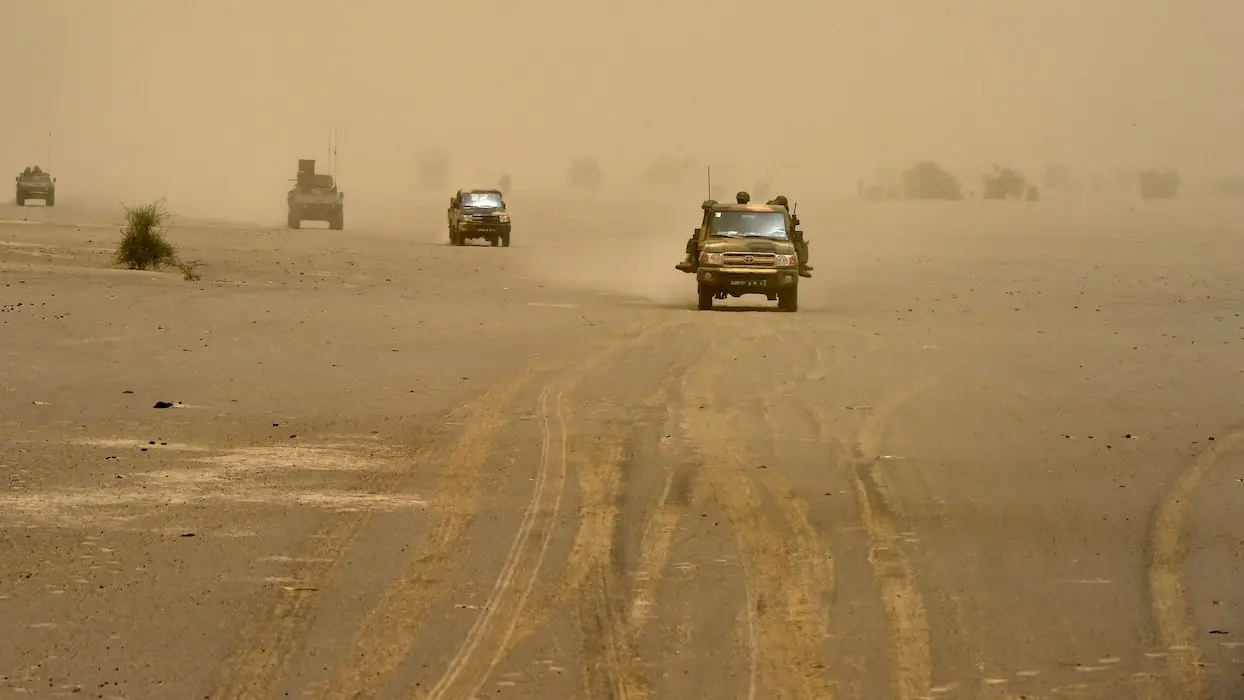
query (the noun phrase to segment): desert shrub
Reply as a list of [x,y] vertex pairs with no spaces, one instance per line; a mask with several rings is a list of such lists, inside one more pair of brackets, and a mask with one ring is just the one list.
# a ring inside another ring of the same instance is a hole
[[1151,169],[1138,172],[1141,198],[1146,199],[1166,199],[1176,197],[1181,183],[1179,173],[1172,169],[1161,170]]
[[1026,185],[1026,179],[1016,171],[1010,168],[995,164],[992,172],[982,178],[983,190],[982,198],[993,200],[1018,199],[1024,196]]
[[581,157],[573,160],[570,164],[568,171],[568,180],[571,187],[580,189],[595,190],[600,188],[603,182],[603,176],[599,165],[595,158],[589,157]]
[[185,260],[179,257],[176,247],[166,239],[165,234],[170,216],[162,201],[131,207],[125,206],[126,225],[114,254],[115,262],[130,269],[145,270],[154,270],[171,267],[181,272],[186,281],[198,281],[202,277],[196,270],[203,264],[198,260]]
[[912,200],[962,200],[963,196],[960,184],[956,178],[934,161],[923,161],[914,165],[901,174],[901,183],[903,197]]
[[162,200],[156,202],[133,207],[125,206],[125,214],[126,224],[115,253],[116,262],[131,269],[144,270],[154,270],[173,263],[177,258],[177,251],[164,235],[169,216]]
[[203,263],[198,260],[184,260],[177,258],[170,262],[169,265],[175,268],[183,274],[183,279],[187,281],[197,281],[201,280],[201,276],[197,269]]

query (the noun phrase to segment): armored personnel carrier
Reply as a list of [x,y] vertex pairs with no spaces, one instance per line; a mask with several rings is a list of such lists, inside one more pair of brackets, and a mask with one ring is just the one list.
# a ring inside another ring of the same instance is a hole
[[332,175],[315,173],[315,159],[299,159],[295,185],[287,194],[287,203],[288,209],[287,224],[290,229],[299,229],[302,221],[326,221],[332,230],[342,230],[344,225],[344,193],[339,191]]
[[55,206],[55,185],[56,179],[36,165],[27,167],[15,178],[16,186],[16,195],[15,199],[18,206],[24,206],[27,199],[42,199],[47,207]]

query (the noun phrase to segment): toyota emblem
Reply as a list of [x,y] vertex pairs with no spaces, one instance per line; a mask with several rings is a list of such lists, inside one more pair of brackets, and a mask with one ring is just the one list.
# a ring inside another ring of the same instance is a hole
[[744,259],[745,264],[746,263],[751,263],[754,261],[754,257],[751,255],[746,255]]

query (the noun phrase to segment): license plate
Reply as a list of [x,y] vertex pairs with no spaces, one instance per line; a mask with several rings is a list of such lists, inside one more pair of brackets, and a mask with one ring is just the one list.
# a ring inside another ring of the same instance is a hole
[[730,286],[766,286],[766,280],[748,280],[744,279],[742,280],[730,280]]

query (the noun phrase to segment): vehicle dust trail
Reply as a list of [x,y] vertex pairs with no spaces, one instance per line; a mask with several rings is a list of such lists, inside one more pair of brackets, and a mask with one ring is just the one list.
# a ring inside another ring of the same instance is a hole
[[[310,550],[300,555],[289,577],[307,584],[280,591],[263,612],[253,615],[222,675],[214,697],[223,699],[270,698],[279,693],[293,655],[301,648],[311,613],[319,598],[315,592],[340,579],[346,565],[341,556],[357,539],[371,514],[342,514],[333,516],[313,537]],[[438,505],[438,518],[402,580],[406,587],[421,587],[439,578],[428,574],[431,566],[449,567],[453,563],[443,554],[462,533],[471,517],[478,488],[478,476],[490,451],[491,440],[503,426],[510,403],[536,375],[565,361],[560,357],[544,367],[527,370],[452,411],[445,422],[467,426],[445,461],[445,472],[429,501]],[[394,656],[384,654],[386,638],[375,631],[354,646],[372,654],[354,667],[394,664],[405,656],[405,651]],[[410,462],[414,467],[437,463],[439,451],[433,436],[441,430],[438,425],[419,438],[418,444],[429,445],[412,455]],[[373,492],[385,493],[396,489],[408,472],[398,471],[367,475],[368,486]],[[619,337],[642,329],[648,324],[642,321],[633,328],[619,332]]]
[[[472,521],[479,492],[479,475],[488,455],[479,455],[469,463],[452,461],[442,493],[429,499],[433,504],[444,500],[450,504],[438,517],[433,536],[421,542],[399,579],[386,588],[378,604],[365,615],[350,645],[351,652],[326,681],[320,697],[349,698],[372,695],[392,671],[406,659],[423,629],[420,622],[445,593],[437,584],[448,576],[455,564],[454,548]],[[487,655],[487,643],[503,649],[513,631],[504,627],[514,619],[496,618],[498,608],[515,617],[526,603],[526,586],[513,587],[513,582],[539,570],[546,544],[552,534],[553,504],[559,508],[564,477],[554,472],[550,489],[544,490],[551,471],[561,473],[564,445],[560,396],[572,390],[578,378],[613,354],[644,343],[681,322],[669,321],[653,324],[649,319],[595,347],[576,360],[558,359],[536,372],[555,375],[544,384],[538,406],[542,429],[553,430],[544,436],[537,486],[523,516],[524,526],[509,551],[488,606],[455,657],[435,693],[444,693],[467,666],[486,675],[479,667],[481,655]],[[557,495],[552,504],[544,502],[545,493]],[[547,428],[550,420],[557,429]],[[532,531],[540,531],[533,541]],[[470,675],[461,678],[474,681]]]
[[1209,698],[1206,674],[1189,609],[1182,568],[1186,553],[1187,521],[1191,502],[1206,474],[1224,457],[1244,441],[1244,429],[1237,429],[1197,456],[1190,466],[1183,470],[1158,506],[1150,530],[1148,578],[1152,614],[1163,651],[1167,653],[1168,675],[1172,685],[1171,698],[1202,700]]
[[[714,500],[723,507],[733,526],[740,553],[747,591],[751,665],[748,698],[828,698],[833,696],[826,675],[827,664],[823,655],[829,624],[828,611],[821,594],[832,586],[832,581],[815,579],[833,570],[827,546],[798,525],[801,515],[791,502],[777,498],[784,529],[765,514],[757,485],[744,470],[749,458],[733,436],[737,428],[724,400],[715,390],[734,348],[744,348],[756,340],[740,333],[731,338],[729,346],[712,345],[704,360],[685,378],[683,393],[689,407],[684,413],[683,431],[694,440],[701,454]],[[801,569],[801,559],[811,564]]]

